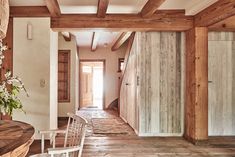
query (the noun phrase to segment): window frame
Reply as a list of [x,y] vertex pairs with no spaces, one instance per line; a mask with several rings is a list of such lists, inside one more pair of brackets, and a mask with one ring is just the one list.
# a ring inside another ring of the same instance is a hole
[[118,61],[118,71],[116,72],[122,72],[121,67],[121,63],[125,64],[124,63],[125,58],[124,60],[124,58],[119,58]]
[[[71,50],[59,50],[58,53],[58,71],[57,69],[58,73],[58,102],[61,103],[69,103],[70,101],[71,93],[70,95],[70,90],[71,86],[70,88],[71,84],[70,86],[71,72]],[[66,92],[67,91],[66,95],[68,95],[66,99],[64,98],[65,99],[60,99],[59,94],[60,90],[59,92],[59,85],[60,81],[59,78],[59,74],[61,73],[59,68],[59,64],[63,63],[64,62],[60,62],[59,57],[61,54],[65,54],[66,53],[68,57],[67,63],[68,65],[67,64],[68,69],[67,67],[67,72],[63,72],[66,73],[67,73],[67,88]]]

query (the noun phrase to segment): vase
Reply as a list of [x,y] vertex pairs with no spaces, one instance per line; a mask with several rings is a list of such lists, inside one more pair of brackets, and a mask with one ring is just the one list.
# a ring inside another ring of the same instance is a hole
[[12,116],[7,114],[2,114],[1,112],[1,120],[12,120]]

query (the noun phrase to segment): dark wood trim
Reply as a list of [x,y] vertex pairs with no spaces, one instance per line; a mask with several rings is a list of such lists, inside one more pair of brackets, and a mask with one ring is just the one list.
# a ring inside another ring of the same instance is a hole
[[117,50],[127,41],[131,34],[131,32],[124,32],[120,34],[120,35],[116,41],[113,45],[111,49],[112,51],[116,51]]
[[[59,100],[59,99],[58,97],[58,102],[61,103],[70,103],[71,95],[71,90],[70,92],[71,88],[71,50],[60,50],[58,51],[58,55],[59,57],[60,53],[64,53],[64,52],[68,53],[68,68],[69,68],[67,73],[68,75],[68,82],[67,80],[68,84],[68,90],[67,88],[68,92],[68,99],[64,100]],[[59,63],[59,58],[58,60],[58,65]],[[59,72],[58,70],[58,74],[59,76]],[[59,79],[58,77],[58,81],[59,83]],[[59,92],[59,87],[58,90]]]
[[1,71],[1,80],[5,79],[5,73],[10,70],[12,73],[13,75],[13,18],[9,18],[9,21],[8,28],[6,36],[3,40],[3,44],[6,45],[7,45],[8,49],[4,52],[4,56],[5,58],[3,60],[2,67],[0,73]]
[[61,15],[61,12],[58,1],[56,0],[44,0],[49,11],[52,17],[57,17]]
[[148,0],[144,7],[142,8],[141,13],[142,17],[151,17],[157,10],[166,0]]
[[235,11],[234,7],[235,5],[235,1],[233,0],[220,0],[218,1],[202,11],[196,15],[195,16],[195,26],[199,27],[207,27],[212,25],[216,23],[226,19],[234,15],[235,15]]
[[106,15],[107,10],[109,2],[109,0],[99,0],[98,5],[97,13],[97,17],[102,18],[104,18]]
[[69,117],[58,117],[58,121],[63,120],[64,121],[68,121]]
[[80,89],[81,85],[81,80],[80,82],[81,78],[80,74],[81,70],[81,62],[102,62],[103,64],[103,110],[105,110],[105,96],[106,92],[105,88],[105,84],[106,68],[106,60],[104,59],[80,59],[79,62],[79,108],[77,109],[80,109],[81,99],[80,101],[81,95],[81,87]]
[[108,14],[103,18],[99,18],[94,14],[72,14],[62,15],[59,17],[51,18],[51,28],[55,31],[82,31],[80,30],[92,31],[94,32],[98,30],[115,31],[119,31],[123,32],[134,31],[184,31],[193,28],[194,20],[193,16],[185,16],[181,10],[162,10],[157,12],[159,13],[154,15],[149,18],[142,18],[140,14]]
[[94,51],[92,52],[96,51],[98,45],[99,37],[99,32],[93,32],[92,39],[91,47],[91,51]]
[[49,17],[51,16],[47,8],[48,7],[42,6],[32,6],[28,7],[24,6],[11,6],[10,9],[10,17]]

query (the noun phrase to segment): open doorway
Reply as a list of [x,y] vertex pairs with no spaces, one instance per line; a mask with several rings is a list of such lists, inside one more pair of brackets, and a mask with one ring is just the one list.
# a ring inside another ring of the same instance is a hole
[[79,71],[80,77],[80,87],[79,85],[80,91],[80,97],[79,95],[80,101],[80,109],[84,108],[103,109],[104,107],[104,79],[105,61],[103,60],[80,60],[80,73]]

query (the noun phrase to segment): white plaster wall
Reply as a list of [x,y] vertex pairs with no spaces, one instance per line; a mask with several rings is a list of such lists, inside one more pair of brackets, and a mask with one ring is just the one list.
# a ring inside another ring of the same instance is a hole
[[105,59],[105,65],[106,63],[105,72],[104,84],[105,96],[105,108],[107,108],[112,101],[113,101],[119,97],[119,81],[120,73],[117,73],[118,69],[118,59],[120,58],[124,58],[127,46],[128,45],[124,45],[118,50],[113,52],[110,47],[104,48],[106,47],[98,47],[96,51],[94,52],[91,51],[90,48],[80,48],[79,51],[79,59]]
[[59,50],[70,50],[71,71],[70,74],[70,102],[60,103],[58,103],[58,116],[61,117],[67,117],[67,113],[70,112],[75,113],[75,112],[78,107],[78,95],[79,97],[78,90],[78,57],[76,40],[74,36],[72,36],[71,41],[65,41],[62,35],[60,33],[59,38]]
[[[36,138],[40,138],[39,137],[37,130],[47,130],[51,128],[49,127],[56,128],[57,126],[57,111],[55,103],[55,99],[57,102],[57,67],[56,63],[51,63],[58,59],[52,57],[57,56],[56,51],[57,53],[57,42],[58,42],[56,33],[52,33],[50,29],[50,18],[14,18],[14,46],[13,54],[14,52],[13,61],[13,74],[21,77],[29,94],[29,97],[26,97],[22,92],[21,98],[26,114],[18,111],[14,112],[12,119],[26,122],[30,124],[35,128]],[[32,24],[33,30],[32,32],[33,40],[27,40],[27,25],[28,23]],[[45,80],[45,85],[42,84]],[[49,89],[54,85],[54,88]],[[50,103],[53,105],[50,108]],[[54,84],[50,84],[51,81]],[[53,41],[52,44],[49,42]]]
[[58,33],[56,32],[50,31],[50,129],[57,129],[58,111]]

